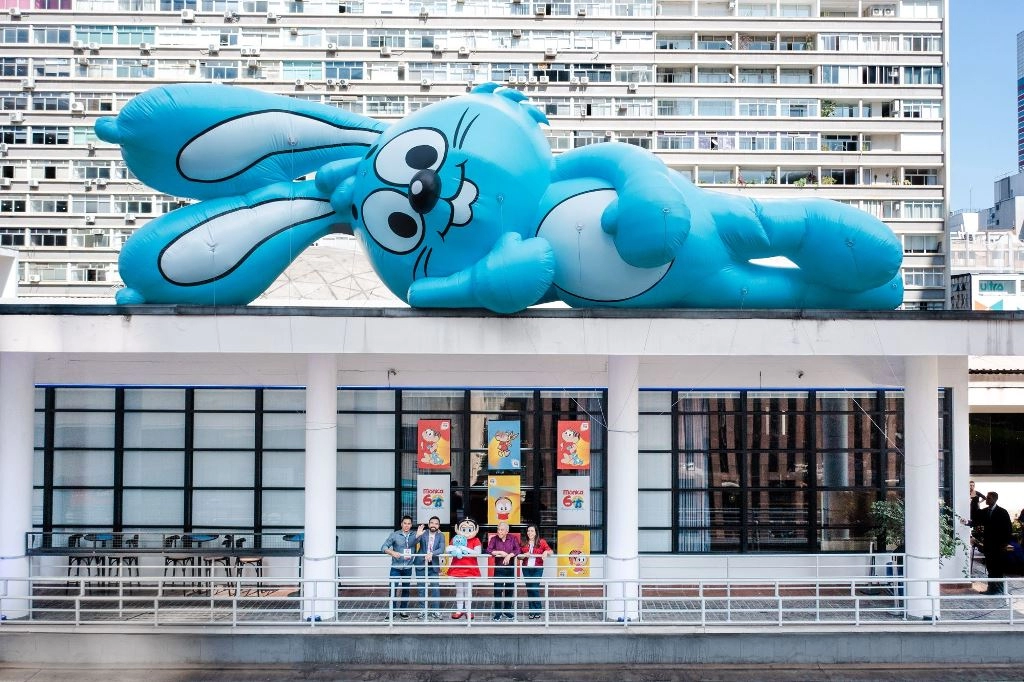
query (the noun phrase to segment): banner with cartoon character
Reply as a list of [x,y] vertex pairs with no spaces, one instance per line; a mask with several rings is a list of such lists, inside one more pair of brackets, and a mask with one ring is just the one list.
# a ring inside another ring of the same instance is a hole
[[416,524],[426,524],[431,516],[437,516],[442,524],[450,524],[450,476],[446,474],[420,474],[417,478],[417,493]]
[[591,435],[590,422],[586,420],[558,420],[557,425],[558,440],[556,445],[557,463],[557,468],[561,470],[590,470],[590,451]]
[[418,438],[417,457],[418,469],[450,469],[450,456],[451,428],[449,420],[423,419],[418,421],[417,430]]
[[557,476],[557,523],[561,526],[585,526],[590,524],[590,476]]
[[557,538],[557,577],[582,578],[590,576],[590,530],[584,531],[558,531]]
[[488,468],[493,471],[508,470],[517,470],[521,468],[520,440],[521,430],[521,423],[517,420],[493,420],[487,422],[488,444]]
[[521,524],[521,481],[519,475],[490,475],[488,479],[488,525],[494,525],[503,521],[513,525]]

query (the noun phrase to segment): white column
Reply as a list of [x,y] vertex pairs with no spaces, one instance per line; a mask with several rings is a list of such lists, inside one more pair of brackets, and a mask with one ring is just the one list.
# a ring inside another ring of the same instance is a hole
[[6,595],[0,601],[0,613],[10,619],[28,617],[29,603],[27,599],[30,562],[25,552],[26,534],[32,530],[32,482],[34,434],[34,356],[27,353],[0,353],[0,501],[0,594]]
[[336,614],[335,601],[336,517],[337,423],[337,358],[333,355],[310,355],[307,360],[305,444],[305,528],[302,582],[303,612],[306,618],[334,619]]
[[607,617],[614,620],[638,618],[639,543],[638,530],[638,405],[639,359],[635,356],[608,356],[608,417],[606,565],[605,577],[609,581],[608,592]]
[[[970,518],[970,502],[967,496],[970,477],[969,398],[969,369],[968,356],[943,358],[939,360],[940,385],[951,388],[952,454],[952,481],[953,507],[959,517]],[[945,562],[942,568],[942,577],[948,579],[960,579],[969,567],[969,549]],[[956,522],[954,527],[964,544],[969,547],[970,529]]]
[[904,437],[906,482],[905,487],[905,542],[907,558],[906,577],[913,582],[907,583],[908,613],[910,617],[938,617],[939,563],[939,524],[938,395],[938,371],[936,357],[910,357],[905,360]]

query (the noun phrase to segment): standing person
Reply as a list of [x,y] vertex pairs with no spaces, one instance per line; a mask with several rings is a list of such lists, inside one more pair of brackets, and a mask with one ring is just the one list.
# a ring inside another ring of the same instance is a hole
[[544,558],[552,555],[553,551],[546,541],[539,536],[537,525],[532,524],[527,527],[525,543],[521,545],[521,551],[518,557],[521,563],[529,601],[530,619],[537,619],[541,618],[542,605],[539,581],[543,573]]
[[985,594],[1003,594],[1005,590],[1005,582],[1001,579],[1005,577],[1006,554],[1006,548],[1012,537],[1012,529],[1009,515],[1007,511],[997,505],[998,493],[990,491],[986,496],[988,508],[979,512],[979,521],[983,524],[982,547],[985,555],[986,567],[989,578],[995,581],[990,581]]
[[456,527],[456,534],[447,550],[452,557],[448,572],[449,577],[456,579],[456,611],[452,613],[451,619],[461,619],[465,614],[468,619],[473,619],[472,608],[472,595],[471,591],[472,579],[480,577],[478,558],[481,553],[481,543],[477,536],[479,528],[474,520],[466,517]]
[[493,621],[500,621],[503,616],[509,620],[515,620],[514,613],[515,559],[520,553],[520,545],[517,537],[509,535],[509,524],[503,520],[497,527],[497,534],[489,539],[486,552],[495,559],[494,572],[494,612],[492,617]]
[[428,521],[427,530],[423,532],[422,527],[418,533],[417,554],[422,556],[422,563],[418,570],[423,579],[423,594],[424,606],[428,613],[428,617],[435,620],[441,618],[440,609],[440,589],[439,584],[441,556],[445,549],[445,542],[444,535],[440,531],[440,518],[433,515]]
[[974,524],[983,525],[978,520],[981,511],[980,502],[985,501],[986,497],[976,490],[975,483],[972,479],[969,483],[970,514],[969,518],[973,525]]
[[[411,590],[413,572],[415,563],[416,536],[412,530],[412,516],[404,515],[401,520],[400,528],[389,535],[382,546],[382,551],[391,557],[390,580],[390,598],[399,618],[408,619],[407,608]],[[396,603],[396,594],[401,588],[401,599]]]

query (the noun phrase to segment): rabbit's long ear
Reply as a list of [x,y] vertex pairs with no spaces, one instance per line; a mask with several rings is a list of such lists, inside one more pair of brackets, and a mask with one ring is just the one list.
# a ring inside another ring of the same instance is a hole
[[306,247],[328,233],[349,231],[348,226],[339,223],[326,194],[317,190],[313,181],[278,183],[242,196],[213,199],[176,210],[149,223],[127,241],[120,256],[119,269],[126,286],[116,294],[120,304],[159,303],[212,305],[239,305],[249,303],[262,293]]
[[362,157],[387,126],[377,120],[328,106],[245,88],[214,84],[182,84],[157,87],[134,97],[116,117],[100,117],[95,126],[98,138],[121,146],[122,155],[130,170],[144,183],[160,191],[181,197],[206,198],[237,196],[272,183],[295,179],[335,160]]

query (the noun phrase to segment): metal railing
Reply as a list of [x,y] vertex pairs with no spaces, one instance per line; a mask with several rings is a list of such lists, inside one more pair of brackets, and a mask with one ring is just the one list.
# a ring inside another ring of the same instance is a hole
[[[387,557],[348,555],[334,558],[334,577],[302,578],[294,561],[273,574],[239,576],[230,566],[204,565],[178,575],[125,575],[120,568],[93,575],[34,575],[27,578],[0,578],[0,608],[6,619],[0,627],[18,627],[24,624],[120,624],[144,627],[179,625],[269,625],[386,627],[406,625],[424,628],[441,626],[574,626],[633,627],[666,626],[856,626],[887,623],[989,622],[1018,625],[1017,609],[1024,609],[1024,579],[1007,578],[1005,595],[982,594],[989,581],[982,579],[923,581],[902,577],[898,560],[865,572],[864,556],[851,555],[850,560],[836,564],[836,557],[790,557],[773,555],[763,572],[800,571],[817,574],[783,578],[749,575],[753,569],[733,558],[732,576],[709,579],[684,575],[627,581],[585,577],[557,577],[556,557],[549,558],[546,576],[531,582],[537,593],[528,595],[528,581],[518,574],[514,579],[485,577],[469,580],[417,575],[389,578]],[[495,588],[512,581],[511,602],[499,608],[495,603]],[[470,604],[456,605],[455,583],[465,584]],[[424,594],[425,585],[438,591]],[[406,581],[411,591],[402,593]]]

